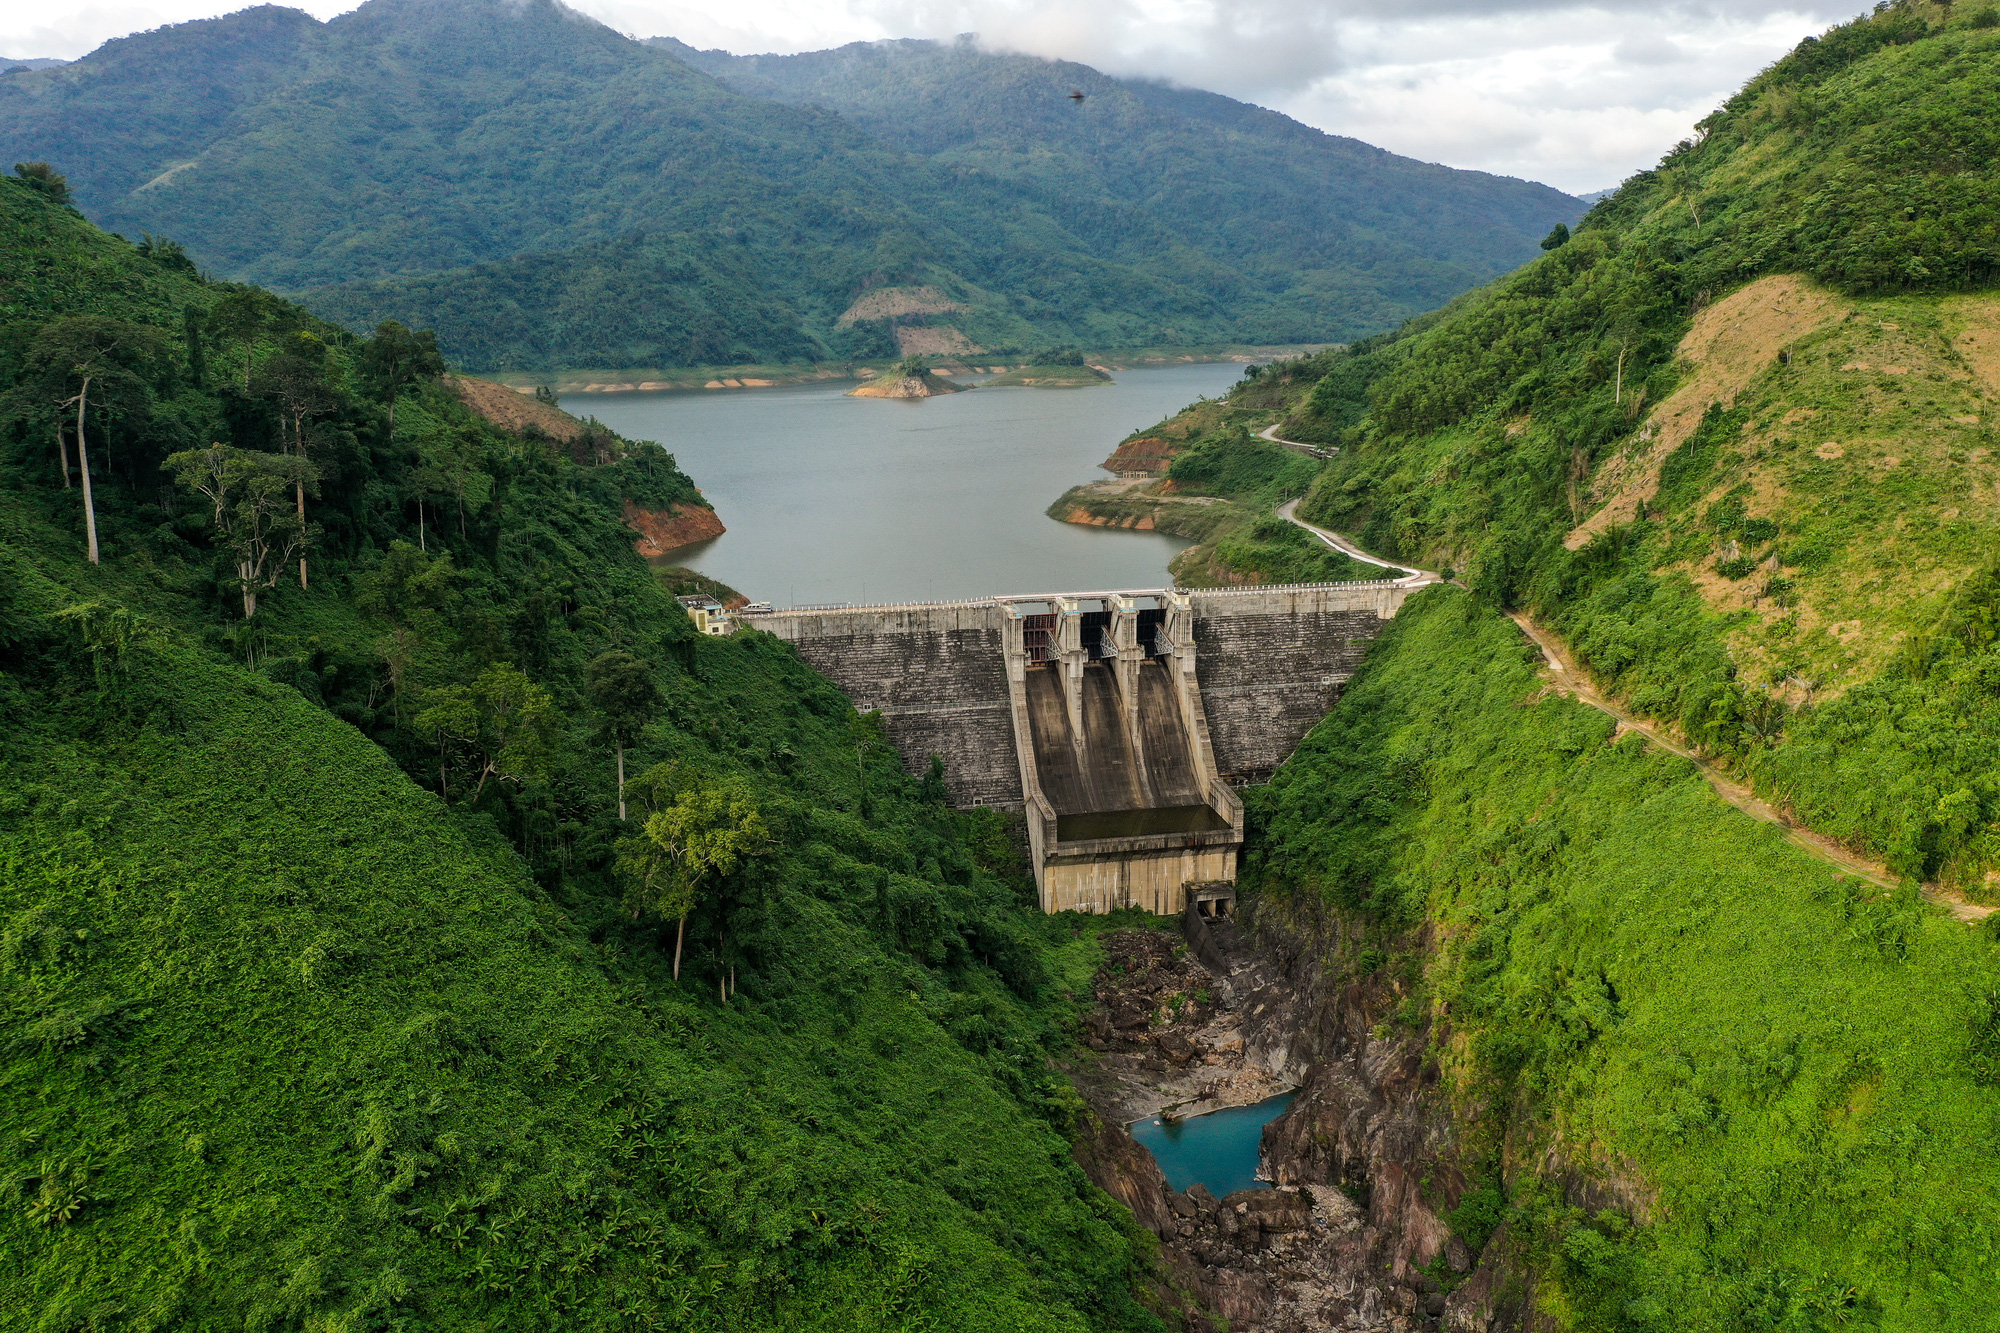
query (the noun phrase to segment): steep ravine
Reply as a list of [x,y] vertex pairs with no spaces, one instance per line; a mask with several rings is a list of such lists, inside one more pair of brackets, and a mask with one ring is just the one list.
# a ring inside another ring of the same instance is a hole
[[[1531,1284],[1507,1262],[1512,1249],[1502,1226],[1475,1256],[1447,1220],[1473,1183],[1457,1122],[1428,1051],[1430,1033],[1385,1020],[1404,998],[1396,982],[1354,979],[1326,965],[1340,939],[1336,923],[1287,920],[1268,910],[1242,928],[1221,923],[1191,947],[1175,934],[1126,930],[1109,936],[1086,1034],[1091,1053],[1068,1072],[1095,1115],[1074,1153],[1091,1177],[1159,1237],[1172,1282],[1235,1333],[1426,1333],[1493,1333],[1534,1327]],[[1215,1199],[1199,1185],[1184,1194],[1169,1187],[1153,1159],[1121,1126],[1164,1109],[1195,1113],[1254,1102],[1290,1086],[1300,1095],[1263,1133],[1263,1172],[1276,1186]],[[1565,1189],[1587,1208],[1621,1204],[1578,1179]]]

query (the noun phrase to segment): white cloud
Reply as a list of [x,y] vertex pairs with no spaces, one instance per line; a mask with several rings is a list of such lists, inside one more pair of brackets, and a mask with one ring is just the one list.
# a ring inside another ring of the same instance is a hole
[[[1641,0],[1419,0],[1390,9],[1374,0],[908,0],[570,0],[576,7],[633,36],[672,35],[697,46],[748,52],[812,50],[855,40],[976,33],[988,47],[1080,61],[1117,75],[1164,78],[1264,104],[1313,125],[1430,161],[1529,177],[1577,191],[1609,185],[1651,162],[1743,81],[1806,35],[1848,15],[1856,0],[1743,0],[1726,8]],[[159,0],[133,7],[65,7],[61,0],[0,0],[0,50],[12,55],[76,57],[108,37],[235,9],[229,0]],[[353,0],[289,0],[323,19],[353,7]]]
[[1585,10],[1492,18],[1466,17],[1389,25],[1353,25],[1347,30],[1348,58],[1342,67],[1302,91],[1267,99],[1267,103],[1305,122],[1427,160],[1542,180],[1576,192],[1607,186],[1650,164],[1751,75],[1826,22],[1817,16],[1779,13],[1758,18],[1716,17],[1698,25],[1668,15]]
[[[79,58],[109,39],[162,26],[210,17],[247,7],[241,0],[158,0],[146,5],[76,5],[57,0],[0,0],[0,53],[16,59],[44,57],[63,59]],[[355,0],[284,0],[287,5],[325,18],[356,8]]]

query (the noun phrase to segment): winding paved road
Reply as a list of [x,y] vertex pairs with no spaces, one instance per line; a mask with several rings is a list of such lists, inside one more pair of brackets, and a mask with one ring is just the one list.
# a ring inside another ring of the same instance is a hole
[[[1757,797],[1752,789],[1729,778],[1710,762],[1669,737],[1656,723],[1632,714],[1609,699],[1571,659],[1561,640],[1523,613],[1510,611],[1509,615],[1526,636],[1541,649],[1555,689],[1614,718],[1618,735],[1630,729],[1670,752],[1690,761],[1722,799],[1754,818],[1778,826],[1787,841],[1839,871],[1892,891],[1900,884],[1884,865],[1865,859],[1836,842],[1797,824],[1785,811]],[[1278,507],[1277,515],[1310,531],[1333,548],[1354,559],[1386,569],[1405,571],[1396,582],[1415,587],[1444,581],[1441,575],[1388,561],[1363,551],[1346,538],[1296,517],[1297,499]],[[1957,894],[1933,883],[1921,886],[1923,897],[1962,922],[1977,923],[2000,909],[1969,903]],[[1273,424],[1260,437],[1295,448],[1312,448],[1277,438]]]
[[1277,515],[1314,534],[1331,547],[1354,560],[1388,570],[1401,571],[1403,577],[1393,580],[1398,583],[1420,586],[1444,581],[1441,574],[1414,568],[1385,560],[1363,551],[1342,535],[1319,527],[1297,517],[1295,512],[1300,500],[1294,499],[1279,506],[1276,511]]
[[1338,448],[1327,448],[1279,438],[1275,433],[1280,423],[1274,423],[1260,432],[1258,437],[1319,459],[1329,459],[1338,453]]

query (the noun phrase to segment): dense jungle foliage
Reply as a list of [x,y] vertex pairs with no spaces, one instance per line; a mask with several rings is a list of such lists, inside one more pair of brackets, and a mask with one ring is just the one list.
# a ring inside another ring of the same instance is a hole
[[1464,572],[1478,592],[1540,614],[1612,688],[1746,773],[1816,827],[1884,859],[1899,873],[1980,888],[2000,859],[2000,730],[1988,683],[2000,662],[1988,630],[2000,512],[1992,498],[1998,304],[1986,288],[2000,278],[2000,182],[1995,176],[2000,30],[1967,6],[1896,4],[1802,44],[1702,123],[1700,135],[1599,203],[1571,236],[1519,272],[1393,334],[1340,351],[1287,418],[1286,434],[1341,447],[1300,512],[1386,553]]
[[[1994,939],[1924,907],[1912,887],[1891,893],[1841,876],[1720,800],[1690,765],[1543,686],[1533,645],[1480,599],[1445,585],[1408,601],[1332,712],[1267,787],[1251,789],[1245,887],[1277,909],[1334,910],[1346,925],[1344,950],[1328,966],[1393,979],[1405,998],[1392,1022],[1431,1033],[1427,1051],[1458,1111],[1465,1176],[1494,1182],[1451,1213],[1474,1247],[1504,1222],[1496,1242],[1537,1279],[1533,1300],[1562,1327],[1603,1333],[1922,1333],[2000,1329],[2000,1281],[1991,1246],[2000,1218],[2000,1168],[1989,1148],[2000,1101],[2000,959]],[[1608,1201],[1592,1213],[1564,1204],[1564,1191]],[[1529,1293],[1517,1286],[1500,1303],[1516,1309]]]
[[[588,430],[574,452],[491,428],[442,388],[422,337],[391,329],[357,339],[255,289],[200,281],[179,251],[99,233],[35,180],[5,179],[0,195],[0,1006],[10,1038],[0,1065],[6,1139],[0,1301],[8,1326],[41,1329],[1151,1329],[1148,1238],[1069,1159],[1074,1096],[1051,1070],[1094,962],[1092,936],[1037,912],[1004,825],[945,808],[940,781],[905,774],[878,729],[774,638],[696,636],[618,522],[622,497],[693,500],[688,481],[659,450]],[[89,468],[101,562],[87,559],[82,466]],[[622,749],[632,810],[621,823],[616,767]]]
[[[69,175],[83,210],[108,228],[172,236],[213,273],[299,293],[315,312],[357,330],[387,318],[434,330],[453,361],[473,370],[769,364],[896,357],[898,325],[948,324],[981,345],[1123,347],[1321,340],[1378,331],[1521,262],[1553,221],[1577,216],[1578,202],[1544,186],[1416,163],[1217,97],[1121,83],[1080,68],[913,43],[886,51],[874,90],[902,89],[904,125],[934,126],[933,143],[886,130],[887,117],[738,90],[676,58],[696,53],[637,42],[549,0],[374,0],[327,23],[272,5],[122,38],[67,66],[0,75],[0,151],[7,161],[47,159]],[[943,294],[844,320],[864,292],[917,287]],[[945,96],[945,80],[967,80],[972,94]],[[1073,81],[1091,90],[1081,107],[1067,99]]]

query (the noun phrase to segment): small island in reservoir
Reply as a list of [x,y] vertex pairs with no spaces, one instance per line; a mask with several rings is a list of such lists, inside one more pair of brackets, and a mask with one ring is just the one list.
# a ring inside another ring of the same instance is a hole
[[984,387],[1014,386],[1060,388],[1083,387],[1112,382],[1108,372],[1088,363],[1080,350],[1073,348],[1060,348],[1038,354],[1029,364],[1013,368],[985,383]]
[[934,374],[927,358],[921,355],[914,355],[906,358],[882,376],[850,391],[849,396],[879,398],[911,399],[924,398],[963,391],[966,386],[957,385]]

